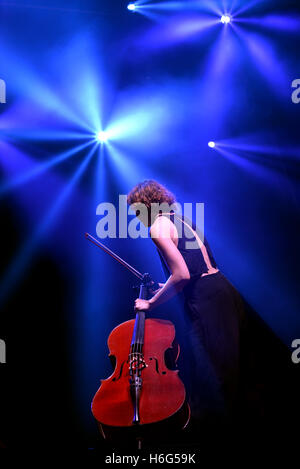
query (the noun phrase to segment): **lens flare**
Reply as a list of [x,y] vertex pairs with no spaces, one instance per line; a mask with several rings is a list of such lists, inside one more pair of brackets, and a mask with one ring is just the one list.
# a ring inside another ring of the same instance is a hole
[[98,132],[97,132],[96,136],[96,140],[101,143],[104,143],[108,141],[108,133],[104,131],[100,131]]
[[130,3],[127,7],[128,10],[133,11],[136,9],[136,5],[134,3]]
[[229,24],[231,21],[231,17],[228,15],[222,15],[221,19],[220,21],[224,24]]

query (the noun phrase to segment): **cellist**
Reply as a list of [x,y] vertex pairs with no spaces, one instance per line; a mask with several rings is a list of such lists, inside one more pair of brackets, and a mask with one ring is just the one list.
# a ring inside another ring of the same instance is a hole
[[[163,204],[170,207],[175,204],[175,197],[166,187],[153,180],[147,180],[136,185],[129,193],[127,199],[129,205],[136,209],[142,203],[147,209],[147,216],[142,216],[138,209],[136,213],[146,227],[150,227],[150,236],[157,248],[162,262],[168,273],[168,278],[149,300],[135,299],[135,310],[149,312],[182,291],[184,298],[184,308],[188,325],[186,342],[190,348],[183,353],[190,380],[185,383],[189,393],[193,421],[201,424],[203,429],[214,427],[214,422],[227,421],[232,415],[236,398],[239,363],[239,344],[240,328],[244,318],[244,305],[241,297],[235,288],[218,268],[206,239],[201,240],[198,234],[197,227],[183,217],[176,214],[174,210],[160,211],[154,216],[151,212],[151,204]],[[186,242],[197,241],[197,248],[189,249]]]

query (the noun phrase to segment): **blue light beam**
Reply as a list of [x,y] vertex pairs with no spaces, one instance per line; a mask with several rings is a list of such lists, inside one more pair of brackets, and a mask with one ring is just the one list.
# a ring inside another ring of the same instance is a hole
[[54,203],[47,214],[38,226],[31,237],[27,239],[12,262],[7,271],[1,284],[0,293],[0,304],[4,302],[14,286],[18,283],[32,258],[40,242],[44,237],[47,232],[49,236],[49,232],[62,209],[68,197],[70,196],[75,185],[83,174],[87,167],[95,151],[96,145],[94,145],[78,168],[70,181],[64,188],[58,198]]
[[[84,143],[64,152],[45,162],[41,164],[36,163],[35,167],[17,176],[13,179],[0,186],[0,197],[19,186],[28,182],[34,178],[41,175],[53,167],[62,163],[66,160],[78,153],[87,147],[91,145],[91,141]],[[14,163],[13,158],[14,152],[11,151],[12,147],[11,145],[5,142],[0,142],[0,148],[4,150],[1,154],[3,155],[2,162],[3,168],[9,164],[10,168]],[[18,165],[17,157],[18,153],[16,153],[15,164]],[[4,160],[4,155],[6,159],[8,156],[10,160]]]

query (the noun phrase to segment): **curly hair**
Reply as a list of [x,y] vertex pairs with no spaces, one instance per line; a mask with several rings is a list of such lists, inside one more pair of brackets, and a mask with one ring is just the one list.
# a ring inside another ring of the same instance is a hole
[[166,203],[170,206],[176,202],[175,196],[162,185],[154,180],[145,180],[134,187],[129,193],[127,197],[127,201],[129,205],[137,203],[141,203],[145,205],[149,209],[151,209],[151,204],[156,203],[161,204]]

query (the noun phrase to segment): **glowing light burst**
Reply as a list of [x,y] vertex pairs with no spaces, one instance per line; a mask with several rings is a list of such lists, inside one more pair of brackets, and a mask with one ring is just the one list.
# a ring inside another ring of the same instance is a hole
[[216,143],[214,141],[210,141],[209,140],[208,145],[210,148],[215,148],[216,147]]
[[223,16],[222,14],[221,21],[220,19],[221,23],[225,24],[229,24],[232,20],[231,16],[226,14],[224,14]]
[[131,11],[135,11],[136,7],[137,6],[133,3],[129,3],[131,4],[128,4],[127,9]]
[[96,134],[96,140],[100,143],[106,143],[108,141],[109,137],[109,133],[105,131],[98,131]]

